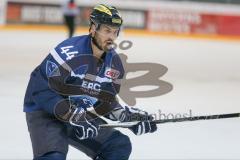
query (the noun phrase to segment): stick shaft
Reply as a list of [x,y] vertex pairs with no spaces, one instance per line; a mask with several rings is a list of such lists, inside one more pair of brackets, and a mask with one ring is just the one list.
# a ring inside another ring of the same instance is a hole
[[[183,122],[190,121],[205,120],[222,119],[231,118],[235,118],[240,117],[240,113],[233,113],[229,114],[223,114],[215,115],[201,116],[187,117],[183,118],[171,119],[166,119],[154,120],[155,123],[158,124],[174,122]],[[102,128],[116,128],[118,127],[123,128],[127,128],[132,127],[132,126],[137,124],[140,121],[137,121],[133,122],[127,122],[111,124],[104,124],[99,126]]]
[[240,117],[240,113],[233,113],[229,114],[222,114],[216,115],[200,116],[189,117],[181,118],[173,119],[155,120],[154,122],[158,124],[164,123],[175,122],[181,122],[190,121],[205,120],[221,119],[231,118],[235,118]]

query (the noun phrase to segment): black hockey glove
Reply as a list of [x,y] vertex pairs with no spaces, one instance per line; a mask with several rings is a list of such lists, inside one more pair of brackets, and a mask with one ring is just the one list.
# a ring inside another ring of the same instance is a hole
[[97,136],[98,135],[99,125],[94,122],[93,120],[87,113],[83,108],[76,108],[73,113],[69,120],[69,122],[73,127],[74,125],[75,134],[77,138],[81,140],[84,139],[93,138]]
[[152,133],[156,131],[157,130],[157,126],[156,123],[152,122],[153,118],[153,117],[146,112],[136,108],[125,107],[125,113],[122,114],[125,114],[125,120],[123,121],[140,121],[140,122],[132,127],[128,128],[136,135],[141,135],[147,133]]
[[73,125],[73,129],[77,138],[81,140],[96,137],[98,134],[99,126],[90,115],[86,108],[88,108],[92,107],[92,103],[89,99],[82,96],[70,96],[69,99],[61,102],[55,107],[55,113],[56,117],[62,121],[69,122],[72,127]]
[[124,106],[126,107],[123,107],[116,109],[109,114],[108,117],[109,119],[113,120],[117,120],[122,122],[126,122],[141,121],[134,125],[134,126],[129,128],[135,135],[139,135],[147,133],[152,133],[156,131],[157,130],[157,126],[155,122],[151,121],[153,120],[153,117],[146,112],[136,108],[131,107]]
[[152,133],[156,131],[157,130],[157,126],[155,122],[147,121],[142,121],[137,124],[129,128],[135,135],[141,135],[147,133]]

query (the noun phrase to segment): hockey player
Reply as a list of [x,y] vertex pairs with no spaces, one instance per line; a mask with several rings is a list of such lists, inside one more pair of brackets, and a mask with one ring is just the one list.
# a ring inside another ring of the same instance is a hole
[[83,152],[93,159],[98,160],[103,160],[128,159],[131,152],[131,143],[128,137],[117,130],[113,129],[99,128],[100,124],[106,123],[100,115],[111,120],[125,122],[129,121],[142,120],[138,123],[129,129],[135,134],[140,135],[146,133],[151,133],[157,130],[156,124],[150,120],[153,118],[146,112],[135,108],[124,107],[119,104],[115,97],[120,88],[120,82],[124,75],[124,70],[120,59],[112,47],[113,42],[118,36],[123,21],[118,11],[115,7],[100,4],[95,7],[90,16],[90,22],[89,35],[85,35],[71,38],[64,41],[57,45],[43,61],[31,74],[24,100],[24,110],[26,113],[26,119],[32,144],[34,160],[65,160],[68,150],[69,144]]

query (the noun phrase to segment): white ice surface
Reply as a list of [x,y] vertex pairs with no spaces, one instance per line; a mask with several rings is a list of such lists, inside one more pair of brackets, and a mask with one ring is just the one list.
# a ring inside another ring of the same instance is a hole
[[[139,37],[132,36],[119,38],[133,41],[133,47],[127,51],[120,51],[127,54],[129,63],[138,62],[150,62],[163,64],[169,68],[168,72],[160,78],[174,85],[174,89],[169,93],[159,97],[141,99],[137,99],[137,106],[150,112],[155,113],[160,109],[162,113],[184,114],[192,110],[193,116],[200,115],[240,112],[240,42],[230,42],[203,40],[183,39],[164,37]],[[0,95],[1,109],[0,124],[1,128],[0,137],[0,159],[32,159],[32,153],[31,144],[25,120],[25,115],[22,111],[23,98],[30,73],[42,60],[54,46],[65,38],[66,34],[61,32],[25,31],[0,31]],[[158,131],[153,134],[149,134],[141,136],[135,136],[127,130],[122,130],[124,133],[129,135],[132,141],[133,149],[131,159],[240,159],[240,153],[239,149],[240,139],[240,119],[225,119],[221,120],[202,121],[166,124],[160,125]],[[69,159],[90,159],[74,148],[70,148],[68,156]]]

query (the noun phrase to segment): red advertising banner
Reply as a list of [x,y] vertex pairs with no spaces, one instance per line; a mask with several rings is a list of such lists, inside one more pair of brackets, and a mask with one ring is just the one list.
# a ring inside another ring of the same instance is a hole
[[240,15],[230,15],[203,13],[199,13],[194,11],[190,11],[162,9],[163,10],[153,10],[148,12],[148,14],[147,29],[153,31],[158,31],[172,33],[186,33],[207,34],[230,35],[240,35]]
[[21,13],[22,5],[20,4],[13,4],[9,3],[11,4],[7,5],[7,9],[6,18],[8,21],[15,22],[19,22],[21,18]]

